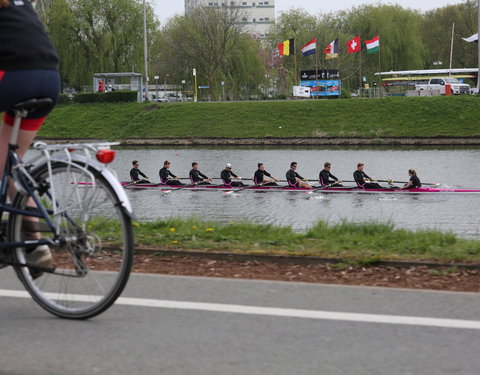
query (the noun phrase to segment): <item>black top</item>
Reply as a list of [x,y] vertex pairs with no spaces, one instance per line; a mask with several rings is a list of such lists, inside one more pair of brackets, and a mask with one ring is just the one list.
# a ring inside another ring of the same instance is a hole
[[411,187],[409,188],[418,188],[422,187],[422,185],[420,179],[416,176],[411,176],[410,180],[412,183]]
[[169,176],[173,178],[174,178],[178,177],[174,175],[170,172],[170,170],[164,167],[159,171],[160,181],[163,183],[167,182]]
[[29,0],[11,0],[9,6],[5,8],[0,8],[0,70],[11,71],[43,69],[56,70],[58,63],[58,56],[36,13]]
[[257,170],[254,175],[254,182],[257,186],[258,185],[262,184],[264,180],[264,176],[271,177],[271,174],[266,171]]
[[358,186],[363,187],[364,184],[365,186],[365,179],[372,179],[362,171],[357,170],[353,173],[353,177]]
[[208,177],[200,172],[199,170],[192,169],[189,173],[190,179],[192,183],[203,182],[204,179],[208,179]]
[[130,176],[132,181],[140,181],[139,175],[146,179],[148,177],[137,168],[132,168],[130,171]]
[[291,169],[289,170],[288,170],[286,174],[286,178],[289,184],[291,185],[295,185],[297,181],[296,179],[299,178],[297,179],[303,180],[304,178],[298,174],[298,173]]
[[221,173],[221,179],[223,180],[224,184],[228,185],[232,183],[231,177],[237,178],[238,176],[231,171],[224,169]]
[[[319,177],[319,181],[321,185],[322,186],[326,186],[336,182],[337,181],[339,181],[337,177],[336,177],[327,170],[324,169],[320,172]],[[330,178],[332,179],[334,180],[330,180]]]

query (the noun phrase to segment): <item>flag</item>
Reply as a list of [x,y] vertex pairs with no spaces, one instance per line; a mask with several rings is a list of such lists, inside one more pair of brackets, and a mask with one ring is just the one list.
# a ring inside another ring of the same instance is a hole
[[353,53],[360,52],[361,50],[361,40],[360,35],[351,40],[347,43],[348,53]]
[[316,54],[316,48],[317,38],[313,38],[310,42],[303,46],[301,50],[302,52],[304,57],[307,57],[311,55]]
[[379,35],[378,35],[371,40],[365,41],[365,42],[367,49],[367,53],[372,54],[373,54],[380,51],[380,44]]
[[478,39],[479,34],[477,34],[479,33],[475,34],[468,38],[462,38],[464,41],[472,43],[470,42],[478,42],[479,37]]
[[327,61],[329,59],[334,59],[339,57],[338,52],[339,54],[339,42],[338,38],[337,38],[328,45],[324,51],[324,52],[327,56],[326,57]]
[[295,39],[293,38],[278,44],[278,49],[280,56],[284,56],[293,55],[295,54]]

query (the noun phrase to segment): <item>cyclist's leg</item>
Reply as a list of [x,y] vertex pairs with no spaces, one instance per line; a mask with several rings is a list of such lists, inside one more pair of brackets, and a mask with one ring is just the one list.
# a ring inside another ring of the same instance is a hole
[[[31,70],[27,71],[0,72],[0,111],[5,111],[14,105],[22,101],[35,98],[47,97],[52,99],[56,102],[60,89],[60,80],[58,72],[51,70]],[[49,108],[44,110],[40,110],[28,115],[26,119],[22,119],[19,135],[17,142],[18,148],[16,152],[21,157],[23,157],[33,141],[36,135],[52,108]],[[15,119],[12,113],[4,112],[0,127],[0,150],[2,150],[0,157],[0,177],[2,177],[5,165],[7,145],[8,145],[12,131],[12,127]],[[23,221],[34,226],[38,219],[30,217],[24,217]],[[39,239],[41,235],[37,232],[29,231],[29,239]],[[16,191],[11,183],[8,193],[12,201]],[[27,203],[32,207],[36,207],[32,199]]]
[[[6,152],[8,144],[9,143],[12,130],[12,127],[7,125],[2,122],[0,126],[0,151],[1,149],[0,158],[0,179],[3,175],[6,160],[7,152]],[[29,131],[21,130],[19,134],[18,144],[19,148],[16,153],[22,158],[26,152],[33,141],[38,131]]]

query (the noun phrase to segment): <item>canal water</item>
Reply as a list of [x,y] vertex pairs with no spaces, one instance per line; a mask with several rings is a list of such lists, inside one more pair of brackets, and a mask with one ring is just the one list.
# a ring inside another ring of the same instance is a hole
[[[165,194],[156,189],[144,190],[129,190],[128,194],[140,220],[164,219],[174,217],[197,217],[203,220],[225,223],[247,221],[258,223],[289,226],[299,231],[304,230],[322,219],[334,223],[345,219],[357,222],[380,221],[391,221],[398,227],[410,229],[421,229],[430,228],[453,232],[463,237],[480,239],[480,227],[478,218],[480,206],[480,195],[446,194],[415,195],[361,194],[308,194],[295,192],[258,192],[246,191],[229,195],[222,192],[206,192],[182,190]],[[373,178],[382,179],[408,180],[408,168],[415,168],[422,182],[440,182],[443,187],[471,188],[480,189],[480,148],[426,148],[422,149],[402,148],[309,148],[283,147],[279,148],[249,147],[173,148],[128,148],[118,150],[113,167],[121,180],[128,180],[132,160],[139,160],[141,170],[149,176],[153,182],[159,181],[158,173],[165,159],[171,161],[171,172],[180,177],[187,177],[193,160],[199,162],[200,170],[210,177],[218,177],[226,163],[233,163],[233,172],[245,178],[252,178],[258,162],[263,162],[270,173],[283,180],[292,160],[298,162],[298,171],[304,178],[316,179],[326,160],[333,164],[332,173],[341,179],[350,180],[358,162],[366,163],[365,172]]]

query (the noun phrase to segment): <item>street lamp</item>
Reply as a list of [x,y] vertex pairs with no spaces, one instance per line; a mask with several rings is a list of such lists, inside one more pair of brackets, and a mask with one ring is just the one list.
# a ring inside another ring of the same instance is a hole
[[159,76],[157,75],[154,76],[156,88],[156,96],[157,102],[159,97],[158,94],[159,96],[158,86],[158,82]]
[[182,102],[185,101],[186,101],[185,94],[185,89],[184,89],[186,82],[185,80],[180,81],[182,82]]
[[225,98],[225,82],[223,81],[221,82],[223,93],[223,101],[227,100]]
[[147,20],[146,13],[147,15],[146,8],[146,0],[143,0],[143,17],[144,39],[144,64],[145,86],[145,98],[148,98],[148,86],[149,80],[148,69],[148,65],[147,34]]
[[195,68],[193,69],[194,83],[194,102],[197,102],[198,98],[198,92],[197,77],[197,73]]

